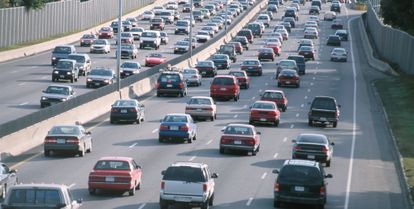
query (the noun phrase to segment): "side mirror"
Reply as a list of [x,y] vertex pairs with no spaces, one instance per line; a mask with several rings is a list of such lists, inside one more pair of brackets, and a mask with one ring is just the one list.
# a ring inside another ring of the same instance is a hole
[[79,204],[82,204],[83,200],[84,199],[79,199],[75,201]]
[[277,174],[281,173],[280,172],[279,169],[274,169],[272,172],[272,173]]
[[330,145],[334,146],[336,144],[333,142],[331,142]]
[[164,169],[161,173],[161,175],[165,175],[166,171]]
[[17,173],[17,170],[13,169],[12,169],[8,172],[11,173]]
[[91,135],[92,134],[91,131],[87,131],[86,133],[87,135]]
[[256,132],[257,135],[261,135],[261,132]]
[[213,173],[211,176],[211,178],[218,178],[218,174],[217,173]]
[[292,143],[296,143],[297,141],[298,140],[294,139],[293,138]]
[[329,174],[325,175],[325,178],[333,178],[333,175],[332,174]]
[[221,132],[224,132],[226,128],[227,127],[223,127],[221,130]]
[[140,107],[143,108],[146,106],[144,104],[140,104]]

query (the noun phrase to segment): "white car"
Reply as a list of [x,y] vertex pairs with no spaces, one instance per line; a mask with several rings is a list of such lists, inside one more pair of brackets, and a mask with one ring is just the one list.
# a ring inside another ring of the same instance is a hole
[[334,48],[331,53],[331,55],[330,60],[333,61],[340,61],[347,62],[347,53],[346,49],[342,48]]
[[215,31],[213,27],[209,26],[205,26],[201,28],[201,31],[205,31],[209,33],[211,37],[213,37],[215,33]]
[[145,11],[141,16],[142,18],[140,19],[145,20],[150,20],[154,18],[155,17],[155,13],[151,11]]
[[209,41],[211,38],[210,33],[206,31],[200,31],[196,34],[195,38],[196,37],[197,42],[202,43]]
[[166,9],[171,10],[177,10],[178,9],[178,5],[176,1],[171,1],[167,3],[166,8]]
[[258,22],[262,22],[265,26],[265,27],[269,27],[270,25],[270,19],[269,15],[265,14],[260,14],[257,19],[256,21]]
[[[201,84],[201,76],[198,70],[194,68],[184,68],[182,71],[183,76],[185,81],[186,81],[187,85],[189,85],[193,84],[197,86],[200,86]],[[190,113],[185,113],[188,114]]]
[[320,21],[318,16],[314,15],[310,15],[312,16],[309,16],[307,20],[310,21],[314,21],[318,23],[316,24],[319,24],[319,20]]
[[134,27],[130,29],[129,33],[131,33],[133,35],[134,39],[135,40],[139,40],[142,34],[143,31],[144,33],[145,29],[141,27]]
[[309,21],[305,22],[304,28],[305,27],[313,27],[318,28],[318,23],[314,21]]
[[281,43],[283,43],[283,39],[284,41],[282,34],[278,32],[274,32],[270,34],[270,37],[273,37],[278,38]]
[[289,34],[286,29],[279,29],[277,30],[276,31],[276,32],[281,34],[284,40],[288,40],[289,36]]
[[215,33],[218,33],[219,31],[219,27],[217,23],[210,22],[205,25],[208,26],[209,26],[213,28]]
[[331,21],[335,19],[336,19],[336,13],[332,11],[327,11],[324,15],[324,20],[327,21]]
[[111,47],[109,41],[106,39],[98,39],[94,41],[90,47],[90,53],[110,53]]
[[189,4],[189,0],[179,0],[178,3],[179,4]]
[[316,40],[319,36],[319,34],[317,29],[313,27],[307,27],[305,31],[304,32],[304,38],[307,39],[305,38],[313,39],[315,38]]
[[205,118],[209,119],[212,121],[216,120],[217,110],[216,105],[214,101],[211,97],[203,96],[194,96],[188,101],[185,109],[185,113],[191,115],[191,117],[196,119],[201,118]]

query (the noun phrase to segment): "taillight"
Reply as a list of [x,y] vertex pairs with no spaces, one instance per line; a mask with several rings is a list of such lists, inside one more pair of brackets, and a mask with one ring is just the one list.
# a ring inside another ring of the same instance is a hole
[[168,130],[168,126],[166,125],[160,125],[160,130]]
[[165,187],[165,182],[163,180],[161,183],[161,189],[163,190]]
[[268,111],[268,114],[272,116],[276,116],[277,115],[276,111]]
[[249,139],[247,142],[248,145],[254,145],[255,144],[255,140],[253,139]]
[[300,150],[302,149],[298,146],[295,146],[294,149],[296,151]]
[[130,112],[132,112],[136,113],[138,111],[134,108],[129,109]]
[[211,107],[207,108],[206,109],[206,110],[211,111],[213,111],[213,108]]
[[182,82],[179,83],[179,88],[184,88],[184,83]]
[[221,138],[220,142],[221,144],[225,144],[229,142],[229,140],[225,138]]
[[113,109],[112,107],[111,112],[118,112],[118,109],[114,108]]
[[280,185],[277,183],[275,183],[274,186],[274,190],[275,192],[279,192],[280,190]]
[[328,151],[327,147],[325,146],[323,146],[322,149],[323,152],[327,153]]
[[196,78],[198,77],[194,75],[193,77],[192,75],[192,78]]
[[44,143],[56,143],[57,142],[56,138],[52,137],[46,137],[44,141]]
[[296,76],[295,75],[294,80],[299,80],[299,78],[300,77]]
[[260,112],[256,110],[252,110],[251,113],[251,115],[254,115],[259,113]]
[[323,186],[321,186],[320,189],[320,195],[325,195],[326,193],[325,187]]
[[186,124],[180,127],[181,132],[182,131],[188,131],[189,129],[188,125]]
[[80,139],[78,138],[68,138],[67,140],[66,138],[66,143],[71,144],[79,144],[80,143]]
[[207,192],[208,188],[208,186],[205,182],[203,185],[203,192]]

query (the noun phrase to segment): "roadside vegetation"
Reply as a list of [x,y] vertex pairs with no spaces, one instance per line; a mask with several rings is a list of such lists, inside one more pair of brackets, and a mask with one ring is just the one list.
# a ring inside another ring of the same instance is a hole
[[414,36],[414,1],[410,0],[381,0],[381,15],[383,18],[383,22],[392,26],[392,27],[400,29],[405,31]]

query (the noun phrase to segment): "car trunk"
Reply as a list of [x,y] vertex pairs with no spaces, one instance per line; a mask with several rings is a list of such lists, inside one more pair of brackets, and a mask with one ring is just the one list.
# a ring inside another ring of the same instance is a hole
[[237,135],[224,135],[221,137],[220,144],[235,145],[243,145],[250,146],[254,145],[254,140],[253,136]]
[[121,182],[130,182],[131,180],[131,175],[129,170],[96,170],[92,172],[89,177],[89,181],[94,182],[108,183]]
[[168,180],[163,182],[165,182],[164,188],[164,192],[165,194],[169,194],[189,196],[202,196],[203,194],[203,182],[177,181]]
[[311,112],[311,116],[316,117],[335,118],[336,118],[336,111],[334,110],[317,109],[312,109]]

